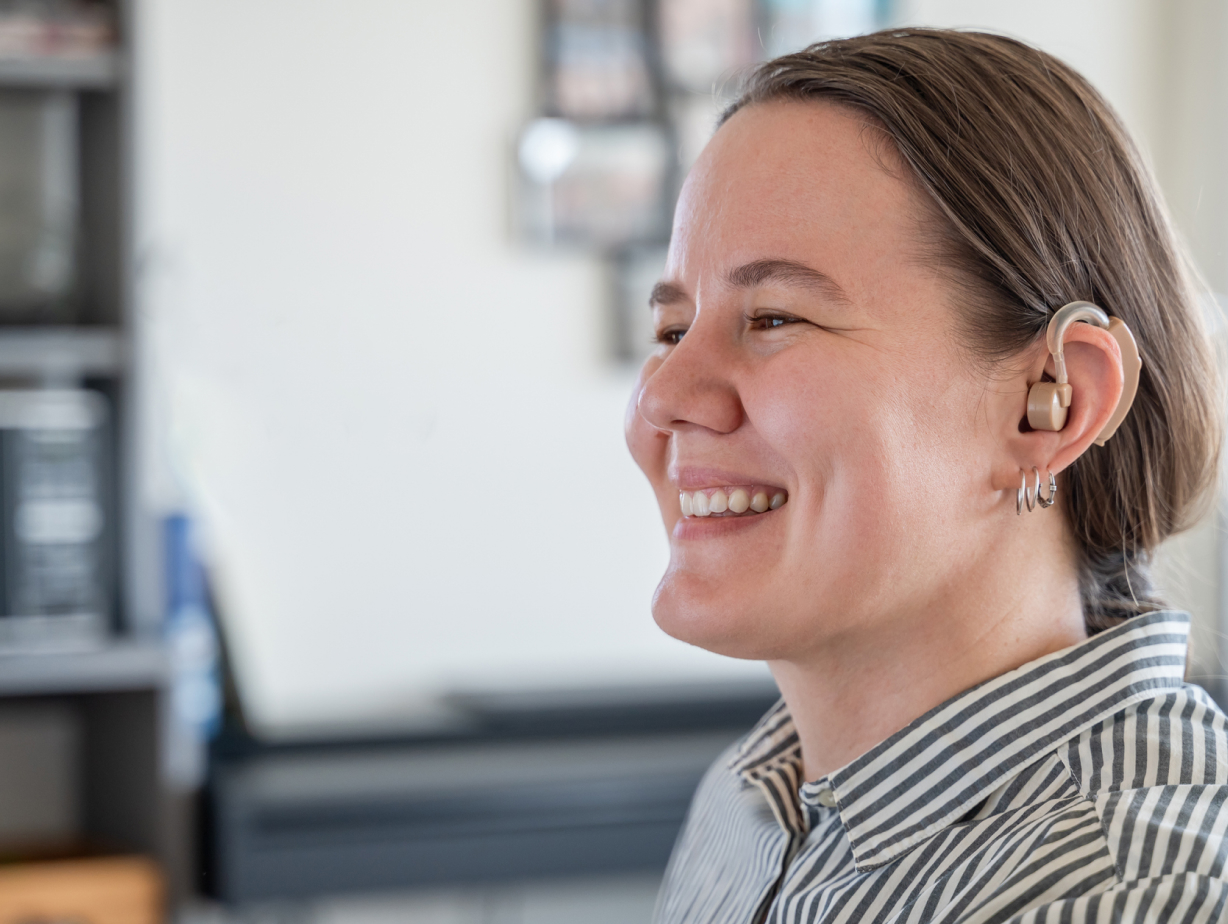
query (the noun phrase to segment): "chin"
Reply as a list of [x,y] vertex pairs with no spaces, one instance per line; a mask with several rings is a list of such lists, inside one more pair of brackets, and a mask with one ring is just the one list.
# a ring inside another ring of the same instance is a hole
[[659,628],[673,638],[723,656],[746,660],[774,660],[789,648],[775,635],[779,628],[773,625],[770,614],[748,601],[744,604],[730,594],[727,586],[712,586],[693,577],[667,572],[656,590],[652,607],[653,617]]

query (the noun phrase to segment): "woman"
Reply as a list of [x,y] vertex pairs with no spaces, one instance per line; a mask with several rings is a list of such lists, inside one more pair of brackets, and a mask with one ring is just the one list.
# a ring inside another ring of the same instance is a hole
[[1195,299],[1154,186],[1115,115],[1081,76],[1048,55],[1000,36],[914,29],[825,43],[761,66],[693,169],[680,196],[666,274],[652,296],[659,348],[646,364],[627,414],[627,441],[655,491],[670,538],[671,562],[654,598],[654,619],[672,636],[725,655],[768,661],[784,700],[704,778],[671,862],[657,911],[661,922],[1216,921],[1228,918],[1228,744],[1224,716],[1199,688],[1183,684],[1187,616],[1167,610],[1147,579],[1149,555],[1163,539],[1194,522],[1212,492],[1219,443],[1217,382]]

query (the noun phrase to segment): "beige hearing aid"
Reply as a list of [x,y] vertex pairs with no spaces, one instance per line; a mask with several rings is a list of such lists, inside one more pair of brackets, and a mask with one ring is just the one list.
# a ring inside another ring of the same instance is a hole
[[1056,382],[1037,382],[1028,390],[1027,419],[1033,429],[1055,431],[1063,429],[1074,392],[1068,380],[1064,354],[1064,338],[1069,325],[1080,321],[1090,323],[1107,330],[1119,344],[1123,369],[1123,388],[1120,400],[1114,412],[1094,442],[1100,447],[1115,433],[1132,405],[1137,391],[1142,362],[1135,340],[1126,324],[1116,317],[1110,317],[1096,305],[1085,301],[1076,301],[1063,306],[1054,313],[1047,330],[1047,347],[1055,360]]

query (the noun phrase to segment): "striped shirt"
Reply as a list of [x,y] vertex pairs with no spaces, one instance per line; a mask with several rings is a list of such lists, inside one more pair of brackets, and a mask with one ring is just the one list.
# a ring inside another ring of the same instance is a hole
[[1189,616],[1166,611],[1146,614],[966,691],[927,713],[850,764],[814,782],[802,782],[799,738],[784,703],[775,706],[745,738],[707,771],[670,862],[655,915],[658,924],[833,924],[837,922],[1228,922],[1228,808],[1228,719],[1201,688],[1183,683]]

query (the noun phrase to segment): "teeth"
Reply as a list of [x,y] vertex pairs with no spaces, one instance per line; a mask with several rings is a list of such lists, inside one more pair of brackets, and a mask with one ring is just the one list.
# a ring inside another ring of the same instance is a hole
[[684,491],[679,493],[679,504],[683,516],[705,517],[727,513],[739,515],[752,511],[757,514],[780,508],[787,502],[787,494],[782,491],[775,491],[769,496],[766,490],[738,487],[730,489],[717,488],[709,494],[703,490],[691,492]]

